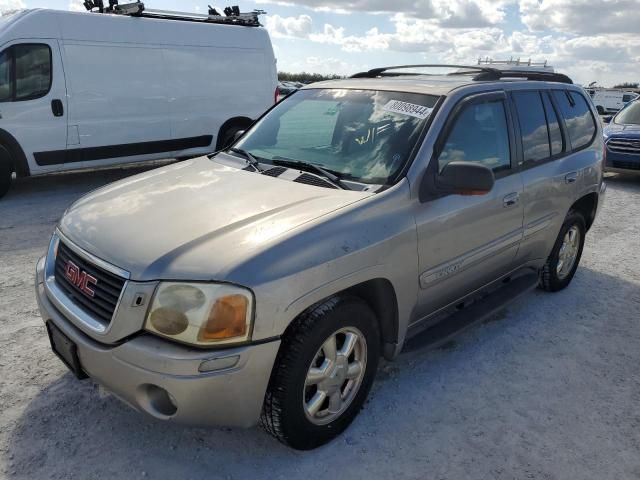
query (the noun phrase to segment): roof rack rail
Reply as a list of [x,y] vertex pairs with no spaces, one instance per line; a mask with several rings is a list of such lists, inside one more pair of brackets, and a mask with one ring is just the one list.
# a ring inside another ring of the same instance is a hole
[[512,70],[503,70],[490,67],[462,65],[434,64],[424,64],[422,65],[413,65],[395,66],[376,68],[365,72],[361,72],[351,76],[350,78],[370,78],[400,76],[422,75],[421,73],[411,72],[391,72],[391,70],[402,70],[414,68],[455,68],[459,70],[446,75],[474,75],[473,81],[495,81],[503,79],[518,78],[535,81],[549,81],[563,83],[573,84],[573,81],[566,75],[558,73],[542,71]]
[[551,72],[539,71],[515,70],[496,70],[497,74],[492,72],[483,72],[474,77],[474,81],[486,81],[506,79],[523,79],[533,81],[546,81],[570,84],[574,84],[571,78],[564,74]]
[[420,75],[420,73],[402,73],[400,72],[396,73],[392,72],[386,73],[390,70],[395,70],[417,68],[449,68],[466,69],[463,71],[459,71],[452,74],[461,75],[483,72],[488,73],[498,73],[499,70],[487,67],[463,65],[437,64],[417,64],[415,65],[408,65],[384,67],[372,69],[368,71],[355,74],[350,78],[374,78],[382,76]]
[[120,5],[118,0],[109,0],[109,7],[104,7],[104,0],[85,0],[84,5],[88,12],[121,15],[137,17],[184,21],[204,23],[221,24],[254,27],[260,27],[259,16],[267,13],[262,10],[257,10],[247,13],[242,13],[238,6],[232,6],[224,9],[224,15],[222,15],[215,9],[210,6],[208,8],[208,14],[201,14],[163,10],[147,9],[142,1],[138,1]]

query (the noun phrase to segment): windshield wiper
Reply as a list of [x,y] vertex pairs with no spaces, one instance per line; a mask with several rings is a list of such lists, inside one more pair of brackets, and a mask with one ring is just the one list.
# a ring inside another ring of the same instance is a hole
[[244,157],[246,161],[250,166],[254,168],[255,171],[262,173],[263,169],[260,166],[259,162],[252,154],[245,150],[233,147],[228,150],[234,153],[238,154]]
[[337,175],[317,165],[311,163],[289,159],[285,157],[276,156],[271,159],[271,162],[275,165],[296,168],[300,170],[310,172],[323,177],[335,186],[344,190],[352,190],[349,186],[344,183]]

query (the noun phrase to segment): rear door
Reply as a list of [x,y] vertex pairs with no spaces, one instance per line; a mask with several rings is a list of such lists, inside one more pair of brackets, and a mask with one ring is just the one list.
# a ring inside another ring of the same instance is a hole
[[67,111],[65,79],[57,41],[48,39],[31,39],[27,42],[19,41],[10,43],[0,54],[0,127],[14,136],[25,153],[32,173],[41,173],[64,168],[67,133]]
[[493,92],[468,97],[456,106],[442,132],[432,162],[436,162],[440,172],[449,161],[465,161],[481,163],[494,171],[496,181],[493,190],[485,195],[473,196],[449,195],[431,199],[419,205],[415,214],[418,232],[418,245],[420,276],[419,306],[418,319],[423,318],[509,272],[513,266],[522,236],[523,208],[521,198],[523,187],[520,175],[515,164],[515,141],[505,92]]
[[525,262],[546,259],[552,248],[562,224],[570,208],[577,198],[583,168],[593,164],[592,152],[585,149],[593,143],[597,130],[593,116],[585,98],[577,91],[559,90],[519,91],[511,93],[522,141],[520,159],[524,184],[524,237],[519,254],[519,262]]

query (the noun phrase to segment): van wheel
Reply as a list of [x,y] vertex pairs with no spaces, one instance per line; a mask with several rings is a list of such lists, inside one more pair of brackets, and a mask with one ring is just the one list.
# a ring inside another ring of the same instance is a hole
[[584,245],[586,229],[585,221],[582,215],[576,212],[571,211],[565,220],[559,234],[551,254],[542,270],[540,281],[540,286],[543,290],[554,292],[561,290],[567,287],[575,274],[580,261]]
[[8,192],[12,182],[13,170],[13,162],[11,161],[11,157],[8,151],[4,147],[0,146],[0,199]]
[[224,130],[221,134],[218,140],[217,144],[216,151],[220,151],[225,149],[229,147],[233,142],[235,135],[239,132],[247,129],[249,127],[242,125],[231,125]]
[[599,115],[605,115],[606,112],[602,106],[598,105],[596,108]]
[[284,338],[273,369],[263,408],[261,422],[266,431],[283,443],[299,450],[309,450],[329,442],[348,427],[361,409],[374,380],[380,354],[380,338],[376,316],[365,302],[354,296],[335,296],[311,308],[296,320]]

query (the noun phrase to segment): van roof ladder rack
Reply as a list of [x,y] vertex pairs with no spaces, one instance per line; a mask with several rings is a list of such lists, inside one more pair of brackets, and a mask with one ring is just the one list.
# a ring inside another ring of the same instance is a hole
[[401,76],[424,75],[423,73],[415,72],[396,72],[392,70],[402,70],[420,68],[455,68],[457,71],[445,74],[450,76],[461,75],[473,75],[473,81],[494,81],[504,79],[524,79],[534,81],[547,81],[571,84],[574,82],[568,76],[563,74],[543,71],[513,70],[503,70],[495,68],[482,66],[455,65],[439,64],[424,64],[422,65],[411,65],[384,67],[372,69],[368,71],[355,74],[350,78],[369,78]]
[[124,4],[119,4],[118,0],[109,0],[109,6],[105,8],[103,0],[85,0],[84,5],[89,12],[122,15],[136,17],[161,19],[193,22],[255,27],[260,27],[259,16],[267,13],[262,10],[257,10],[247,13],[242,13],[237,6],[228,7],[224,9],[224,15],[222,15],[216,10],[209,6],[208,14],[203,14],[163,10],[147,9],[142,1]]

